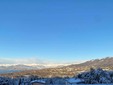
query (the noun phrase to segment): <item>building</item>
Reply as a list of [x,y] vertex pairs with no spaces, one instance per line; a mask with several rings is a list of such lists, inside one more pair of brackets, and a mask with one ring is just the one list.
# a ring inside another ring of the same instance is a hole
[[32,82],[31,80],[31,85],[45,85],[46,82],[42,80],[33,80]]
[[66,85],[73,85],[80,84],[84,82],[84,80],[72,78],[70,78],[66,80]]

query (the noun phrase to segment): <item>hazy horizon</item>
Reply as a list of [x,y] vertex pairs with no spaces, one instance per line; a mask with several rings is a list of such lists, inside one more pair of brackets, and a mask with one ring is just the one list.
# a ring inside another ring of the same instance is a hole
[[96,0],[70,0],[72,1],[66,0],[65,1],[59,0],[55,1],[51,0],[44,1],[40,0],[36,1],[27,0],[12,1],[14,0],[3,0],[1,1],[0,2],[0,53],[0,64],[50,64],[61,64],[76,63],[80,63],[88,60],[106,58],[104,57],[113,56],[113,23],[113,1],[109,0],[102,0],[104,1],[99,0],[95,1]]

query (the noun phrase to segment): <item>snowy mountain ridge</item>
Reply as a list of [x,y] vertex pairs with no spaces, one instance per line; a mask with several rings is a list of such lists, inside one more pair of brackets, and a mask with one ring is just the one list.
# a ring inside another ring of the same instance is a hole
[[46,65],[42,64],[0,64],[0,73],[9,73],[22,71],[29,70],[38,70],[48,68],[54,68],[66,66],[69,64],[62,65],[64,64],[44,64]]
[[[112,71],[113,67],[112,68],[113,64],[113,57],[106,57],[108,58],[98,59],[92,60],[84,62],[85,63],[77,64],[51,64],[53,63],[45,64],[21,64],[23,65],[19,64],[1,64],[0,67],[0,73],[6,72],[7,74],[8,70],[10,72],[21,71],[25,71],[31,74],[35,73],[34,72],[35,69],[37,76],[39,73],[40,71],[41,73],[40,72],[41,76],[44,74],[44,76],[51,76],[49,73],[53,74],[57,76],[58,75],[67,76],[65,75],[69,76],[73,76],[71,75],[76,74],[89,70],[88,69],[92,67],[97,68],[101,67],[102,68],[106,70],[110,70],[111,69]],[[44,71],[45,69],[46,71],[46,72]]]

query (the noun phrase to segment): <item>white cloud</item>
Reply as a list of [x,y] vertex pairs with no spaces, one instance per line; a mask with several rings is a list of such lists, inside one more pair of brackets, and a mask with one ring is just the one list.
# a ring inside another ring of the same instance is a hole
[[55,65],[53,66],[57,65],[55,66],[59,65],[63,65],[76,64],[84,62],[83,60],[80,60],[72,62],[54,62],[46,60],[41,60],[35,57],[27,58],[28,57],[24,58],[26,57],[22,58],[23,57],[19,58],[0,58],[0,63],[1,65],[5,64],[3,65],[8,64],[8,65],[17,64],[30,64],[28,65],[32,64],[33,66],[33,64],[46,65],[53,65],[51,66]]
[[33,63],[37,64],[35,63],[41,63],[39,64],[44,63],[42,61],[36,58],[29,58],[25,57],[27,58],[0,58],[0,64],[35,64]]

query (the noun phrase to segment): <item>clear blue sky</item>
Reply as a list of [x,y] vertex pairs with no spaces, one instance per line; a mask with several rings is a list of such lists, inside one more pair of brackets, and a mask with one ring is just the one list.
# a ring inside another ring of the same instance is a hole
[[78,60],[86,60],[105,57],[108,56],[113,56],[113,0],[0,0],[0,57],[3,58],[23,58],[34,57],[34,56],[40,59],[49,60],[55,62],[69,61],[70,62]]

